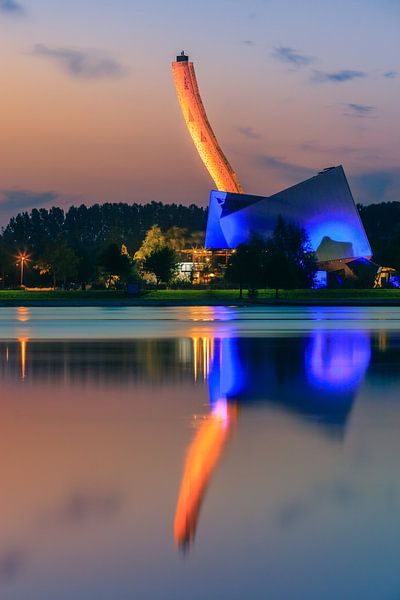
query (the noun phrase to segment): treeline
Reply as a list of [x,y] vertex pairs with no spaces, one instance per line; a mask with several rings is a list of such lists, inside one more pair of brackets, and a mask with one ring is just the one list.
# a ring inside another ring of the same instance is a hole
[[[138,204],[108,203],[100,205],[72,207],[66,211],[57,207],[49,209],[34,209],[30,212],[23,212],[12,218],[2,232],[0,239],[0,277],[4,285],[9,286],[17,285],[20,281],[16,264],[19,254],[25,253],[37,268],[26,269],[25,280],[27,285],[44,285],[49,258],[73,265],[73,269],[66,269],[63,279],[73,276],[80,283],[87,283],[96,279],[99,272],[99,261],[104,260],[105,254],[111,245],[121,247],[124,243],[131,257],[139,250],[149,229],[156,223],[164,233],[173,228],[195,238],[198,243],[203,243],[206,224],[207,211],[193,204],[189,206],[153,202],[143,205]],[[52,283],[55,275],[50,273],[46,283]]]
[[368,206],[358,205],[358,210],[374,254],[372,259],[380,265],[394,268],[400,272],[400,202],[384,202],[386,203],[374,204]]
[[[128,279],[135,275],[128,266],[127,257],[131,257],[131,265],[134,271],[137,266],[152,273],[157,281],[166,281],[166,273],[173,272],[173,256],[165,247],[171,248],[175,251],[183,248],[203,245],[208,211],[195,205],[186,206],[153,202],[148,204],[113,204],[73,207],[66,211],[56,207],[49,209],[34,209],[30,212],[23,212],[12,218],[0,235],[0,285],[7,287],[17,286],[20,282],[20,274],[17,264],[19,255],[26,254],[29,258],[24,274],[24,284],[29,285],[60,285],[70,282],[77,284],[93,283],[101,285],[111,282],[112,271]],[[379,264],[400,270],[400,202],[391,202],[366,206],[358,205],[359,213],[374,253],[373,260]],[[255,251],[254,247],[240,249],[237,262],[241,256],[245,265],[243,275],[237,277],[242,266],[232,264],[228,270],[232,281],[245,287],[252,287],[247,279],[246,270],[250,275],[252,261],[257,266],[259,258],[248,261],[244,254]],[[271,273],[271,268],[264,265],[255,267],[258,273]],[[120,251],[123,244],[127,251],[121,259]],[[155,250],[162,253],[151,257]],[[283,263],[284,259],[281,254],[279,260]],[[285,270],[282,263],[280,273]],[[275,265],[279,262],[275,255]]]

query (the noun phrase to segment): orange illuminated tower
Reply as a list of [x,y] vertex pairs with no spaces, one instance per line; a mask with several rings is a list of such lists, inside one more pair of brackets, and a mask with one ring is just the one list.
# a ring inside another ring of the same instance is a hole
[[219,144],[208,120],[199,91],[193,63],[189,61],[188,56],[182,51],[181,55],[177,56],[177,61],[172,63],[172,68],[175,85],[178,98],[187,127],[198,152],[203,162],[211,176],[218,190],[227,192],[242,193],[244,192],[232,168],[224,154]]

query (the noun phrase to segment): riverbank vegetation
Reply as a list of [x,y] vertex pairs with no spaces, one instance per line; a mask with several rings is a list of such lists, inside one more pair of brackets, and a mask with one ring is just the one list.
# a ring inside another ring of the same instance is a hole
[[[25,286],[32,288],[56,288],[52,295],[81,289],[91,293],[104,292],[123,294],[128,283],[140,282],[142,293],[152,294],[151,287],[191,288],[193,281],[189,273],[185,278],[178,275],[176,266],[178,261],[177,253],[189,249],[203,248],[207,211],[194,205],[186,206],[153,202],[148,204],[112,204],[72,207],[65,212],[60,208],[38,209],[16,215],[3,229],[0,236],[0,287],[5,290]],[[219,293],[228,297],[235,297],[235,290],[216,289],[226,287],[238,288],[241,295],[265,297],[270,293],[281,294],[282,288],[307,288],[312,286],[315,269],[315,261],[302,231],[293,225],[283,224],[280,234],[277,230],[272,239],[265,242],[255,240],[238,248],[218,275],[209,263],[202,266],[208,290],[194,289],[181,291],[210,295]],[[400,202],[393,202],[357,207],[374,251],[374,259],[377,263],[400,270]],[[158,289],[157,294],[179,295],[178,290]]]

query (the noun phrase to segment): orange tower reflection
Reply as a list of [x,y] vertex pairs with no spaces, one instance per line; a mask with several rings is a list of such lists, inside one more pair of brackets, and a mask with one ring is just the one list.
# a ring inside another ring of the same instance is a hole
[[197,150],[202,160],[213,180],[218,190],[237,193],[244,193],[236,175],[223,152],[208,120],[198,87],[193,63],[189,61],[187,56],[182,52],[176,62],[172,63],[172,70],[177,94],[181,109],[188,129]]
[[28,339],[26,338],[19,338],[20,347],[21,365],[21,378],[25,380],[26,372],[26,351]]
[[[200,510],[206,489],[228,439],[231,431],[237,420],[237,406],[233,404],[228,404],[225,398],[220,398],[216,403],[211,414],[205,417],[188,449],[177,504],[174,523],[174,535],[175,541],[180,547],[185,548],[194,540]],[[213,358],[214,344],[214,339],[207,337],[193,337],[193,353],[194,375],[195,381],[200,373],[205,378],[209,376],[210,362]]]
[[185,549],[194,539],[201,505],[207,486],[225,445],[232,427],[236,423],[237,415],[237,407],[233,405],[226,405],[205,418],[188,450],[176,509],[174,525],[174,537],[177,544]]

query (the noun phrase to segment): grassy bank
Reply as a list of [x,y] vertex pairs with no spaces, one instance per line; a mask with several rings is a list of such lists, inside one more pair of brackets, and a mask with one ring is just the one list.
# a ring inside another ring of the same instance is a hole
[[[271,290],[260,290],[255,299],[249,299],[245,292],[241,303],[239,299],[239,290],[210,290],[188,289],[186,290],[162,290],[146,292],[138,298],[127,296],[125,292],[104,290],[76,291],[38,291],[16,290],[0,290],[0,306],[16,306],[25,304],[42,306],[49,305],[71,306],[88,305],[154,305],[195,304],[266,304],[275,303],[275,292]],[[281,304],[329,304],[333,305],[348,304],[375,304],[400,305],[400,290],[391,290],[380,289],[376,290],[293,290],[281,291],[277,302]]]
[[[327,290],[281,290],[279,293],[279,300],[310,300],[315,299],[336,300],[341,299],[345,300],[356,299],[385,299],[400,300],[400,290],[388,290],[384,289],[372,290]],[[163,299],[167,300],[178,299],[191,299],[196,300],[210,298],[220,298],[239,299],[239,290],[190,290],[161,290],[147,293],[143,298],[148,300]],[[264,300],[275,300],[275,290],[259,290],[255,300],[249,299],[246,292],[243,293],[243,300],[247,302],[258,302]]]
[[47,291],[9,290],[0,290],[0,301],[40,301],[69,300],[80,300],[84,301],[97,300],[105,300],[127,298],[126,293],[120,291],[108,290],[70,291],[55,290]]

